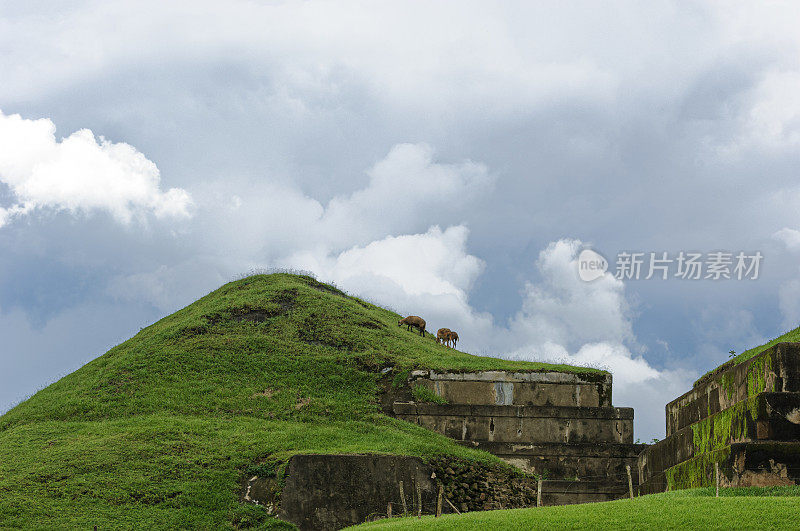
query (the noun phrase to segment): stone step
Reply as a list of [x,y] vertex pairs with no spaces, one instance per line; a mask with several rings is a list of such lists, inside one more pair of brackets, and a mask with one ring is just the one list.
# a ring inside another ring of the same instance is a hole
[[408,381],[411,386],[423,386],[452,404],[483,405],[511,405],[611,407],[612,376],[607,373],[594,373],[578,374],[555,372],[530,372],[484,371],[468,373],[445,373],[428,370],[413,371]]
[[516,406],[437,404],[406,402],[394,402],[393,407],[394,415],[400,419],[408,421],[460,441],[489,441],[523,443],[559,443],[601,442],[633,443],[633,408],[622,408],[531,406]]
[[763,392],[800,392],[800,343],[779,343],[748,360],[737,364],[723,365],[713,373],[695,382],[693,389],[666,405],[666,435],[668,436],[690,425],[726,409],[734,404]]
[[757,441],[734,443],[720,450],[700,454],[661,471],[655,472],[646,477],[642,477],[638,488],[642,495],[686,488],[710,487],[715,485],[715,465],[719,465],[720,487],[776,486],[800,485],[800,441]]
[[648,445],[640,444],[598,443],[575,443],[571,444],[553,443],[528,444],[481,441],[461,441],[462,445],[489,452],[509,463],[528,472],[539,475],[543,474],[549,478],[574,478],[589,479],[614,478],[627,481],[626,465],[631,467],[633,483],[638,485],[637,456]]
[[800,439],[800,393],[761,393],[684,428],[650,447],[639,456],[638,463],[640,478],[642,483],[676,465],[704,453],[721,450],[733,443],[764,440],[789,441]]

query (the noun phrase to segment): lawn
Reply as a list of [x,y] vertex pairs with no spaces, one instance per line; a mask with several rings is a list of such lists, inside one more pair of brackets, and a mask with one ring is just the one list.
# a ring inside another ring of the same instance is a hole
[[524,529],[769,529],[800,529],[800,487],[722,489],[720,498],[716,498],[712,489],[696,489],[677,491],[609,502],[538,508],[476,512],[459,515],[446,515],[439,518],[430,517],[381,520],[350,529],[422,529],[445,530]]

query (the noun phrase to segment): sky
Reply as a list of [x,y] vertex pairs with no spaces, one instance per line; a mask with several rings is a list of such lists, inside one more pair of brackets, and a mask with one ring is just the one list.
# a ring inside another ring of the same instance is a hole
[[[242,2],[0,1],[0,413],[158,320],[244,273],[272,268],[301,269],[399,313],[423,315],[432,328],[458,329],[464,351],[516,359],[575,363],[613,371],[615,405],[635,408],[635,437],[645,441],[664,436],[664,404],[688,390],[696,378],[715,366],[800,324],[800,7],[790,2]],[[674,275],[646,277],[617,275],[621,252],[677,256],[681,253],[760,255],[758,276],[689,279]],[[609,269],[590,282],[580,279],[578,256],[588,248],[605,257]]]

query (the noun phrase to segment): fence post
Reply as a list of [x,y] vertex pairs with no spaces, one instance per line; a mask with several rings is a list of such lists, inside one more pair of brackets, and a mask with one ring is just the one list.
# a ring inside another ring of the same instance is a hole
[[404,494],[403,481],[399,481],[399,488],[403,506],[403,516],[407,516],[407,505],[406,500]]
[[416,488],[417,498],[418,510],[417,514],[418,518],[421,518],[423,510],[422,501],[421,488],[419,483],[417,481]]
[[392,518],[392,502],[390,501],[387,506],[387,518]]
[[452,509],[459,515],[461,514],[461,513],[449,499],[445,498],[445,500]]
[[719,477],[719,466],[718,462],[715,462],[715,476],[716,492],[715,497],[719,497],[720,478]]
[[436,515],[435,515],[437,518],[441,516],[442,512],[443,486],[439,485],[437,500]]
[[542,503],[541,501],[542,495],[542,480],[541,475],[538,479],[537,490],[537,507],[541,507]]
[[634,498],[632,482],[631,470],[630,465],[626,465],[626,469],[628,481],[629,491],[630,498],[633,499]]

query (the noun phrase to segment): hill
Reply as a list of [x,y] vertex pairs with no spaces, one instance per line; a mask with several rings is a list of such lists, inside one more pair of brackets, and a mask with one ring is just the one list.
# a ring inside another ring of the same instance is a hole
[[555,371],[604,374],[593,369],[512,361],[470,355],[438,345],[430,335],[424,338],[397,325],[398,315],[303,275],[276,274],[251,276],[224,286],[183,309],[140,331],[137,335],[31,397],[0,418],[0,527],[19,526],[28,528],[103,527],[204,528],[284,525],[268,516],[264,508],[240,502],[240,483],[248,472],[278,469],[295,453],[381,453],[419,456],[427,460],[444,454],[504,466],[495,456],[456,445],[449,439],[383,414],[381,397],[413,393],[404,386],[411,369]]
[[392,529],[481,530],[490,529],[689,529],[797,529],[797,505],[800,494],[798,487],[722,489],[718,499],[711,488],[683,490],[645,496],[629,500],[550,507],[476,512],[459,515],[446,515],[437,519],[430,517],[385,519],[353,528],[369,530]]

